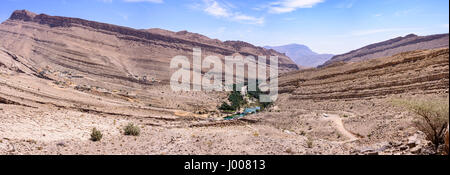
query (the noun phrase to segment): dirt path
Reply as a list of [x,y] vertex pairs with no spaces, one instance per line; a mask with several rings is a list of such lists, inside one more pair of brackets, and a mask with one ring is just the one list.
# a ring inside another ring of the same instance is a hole
[[336,129],[343,135],[349,139],[349,140],[343,142],[345,143],[354,141],[358,140],[358,137],[350,132],[346,129],[345,128],[343,124],[342,120],[339,115],[333,114],[324,114],[325,120],[328,121],[333,121],[331,122],[335,123]]

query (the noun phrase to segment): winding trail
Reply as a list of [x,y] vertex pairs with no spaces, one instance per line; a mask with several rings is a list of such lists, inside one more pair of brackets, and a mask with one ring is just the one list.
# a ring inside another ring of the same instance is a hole
[[323,120],[328,121],[332,121],[335,125],[337,130],[343,135],[349,139],[349,140],[344,141],[343,143],[351,142],[355,141],[359,139],[356,135],[350,132],[346,129],[345,128],[343,124],[342,120],[340,116],[335,114],[324,114],[325,119]]

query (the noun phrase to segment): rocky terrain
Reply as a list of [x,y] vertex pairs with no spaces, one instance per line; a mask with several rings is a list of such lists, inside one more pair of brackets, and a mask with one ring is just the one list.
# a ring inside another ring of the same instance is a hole
[[296,44],[289,44],[291,45],[275,46],[266,46],[263,48],[272,49],[273,49],[281,53],[284,53],[290,58],[298,65],[302,67],[308,67],[306,68],[316,67],[323,64],[331,58],[334,56],[331,54],[319,54],[315,52],[314,53],[311,49],[304,45]]
[[[333,113],[339,116],[348,131],[358,137],[363,146],[357,149],[363,153],[367,152],[375,154],[386,154],[385,150],[397,144],[395,151],[389,150],[387,154],[395,153],[405,153],[412,149],[413,154],[428,152],[422,147],[427,147],[423,133],[417,133],[417,129],[413,126],[414,115],[406,110],[393,105],[392,101],[396,99],[437,99],[448,98],[449,82],[449,49],[432,49],[406,52],[392,56],[351,63],[343,63],[323,68],[303,70],[298,72],[281,75],[280,80],[280,97],[278,101],[280,111],[284,111],[295,114],[296,112],[305,113],[304,111],[319,111],[316,115],[318,119],[323,118],[320,113]],[[318,130],[312,129],[312,135],[323,135],[335,139],[342,138],[342,134],[333,130]],[[302,132],[307,131],[312,123],[317,121],[304,119],[299,119],[304,127],[294,126]],[[417,142],[424,144],[417,149],[413,143],[410,147],[406,146],[408,142]],[[296,123],[285,119],[284,123]],[[379,144],[387,146],[381,150]]]
[[[204,52],[215,55],[232,54],[281,54],[274,51],[256,47],[244,42],[211,40],[201,35],[187,32],[172,32],[159,29],[138,30],[78,19],[34,14],[26,11],[17,11],[0,26],[0,154],[227,154],[357,154],[368,155],[385,154],[389,155],[406,154],[436,154],[422,132],[413,126],[414,113],[392,103],[393,99],[436,98],[448,98],[449,80],[449,48],[421,50],[400,53],[392,56],[347,63],[341,62],[324,67],[285,72],[280,75],[278,100],[264,111],[233,120],[223,120],[226,114],[218,110],[218,106],[228,98],[228,92],[207,92],[203,91],[173,92],[167,83],[169,57],[176,54],[189,55],[189,47],[200,44]],[[138,136],[125,135],[124,127],[130,123],[137,125],[141,131]],[[293,64],[286,57],[279,60],[283,70],[295,70]],[[100,141],[90,141],[92,128],[98,129],[104,136]]]
[[375,58],[391,56],[400,53],[410,51],[427,49],[431,49],[449,47],[449,33],[445,34],[441,34],[426,36],[418,36],[414,34],[410,34],[404,37],[399,37],[385,41],[369,45],[356,50],[354,50],[344,54],[334,56],[323,64],[322,67],[328,65],[339,62],[355,62]]

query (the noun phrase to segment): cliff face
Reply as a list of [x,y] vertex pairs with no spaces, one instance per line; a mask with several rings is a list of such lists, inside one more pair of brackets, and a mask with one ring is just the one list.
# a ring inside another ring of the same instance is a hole
[[184,31],[178,32],[172,32],[159,29],[140,30],[114,25],[80,19],[37,14],[24,10],[14,11],[9,19],[0,25],[0,47],[23,58],[27,65],[36,70],[47,68],[73,72],[80,74],[88,74],[112,81],[127,81],[136,82],[143,77],[156,79],[167,82],[171,75],[169,64],[172,57],[182,54],[192,60],[192,48],[197,47],[202,48],[202,56],[215,55],[222,59],[226,56],[233,55],[253,55],[278,56],[280,72],[291,71],[299,68],[285,55],[246,43],[244,47],[237,47],[233,43],[210,39],[205,36]]
[[412,34],[403,37],[399,37],[382,42],[372,44],[350,52],[332,57],[331,59],[324,63],[321,67],[329,65],[335,63],[343,61],[344,62],[355,62],[375,58],[391,56],[399,53],[416,50],[420,50],[440,48],[449,47],[449,34],[443,34],[424,36],[419,36]]

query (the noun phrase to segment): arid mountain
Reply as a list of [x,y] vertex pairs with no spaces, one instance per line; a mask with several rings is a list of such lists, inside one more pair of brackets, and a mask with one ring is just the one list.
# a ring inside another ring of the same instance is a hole
[[393,56],[355,62],[336,64],[327,67],[294,72],[282,75],[280,78],[280,91],[291,93],[290,98],[303,100],[307,99],[314,100],[347,99],[354,99],[371,98],[393,94],[412,93],[428,93],[438,91],[448,93],[449,84],[449,50],[447,48],[429,50],[404,52]]
[[235,55],[240,55],[244,56],[251,55],[256,57],[260,55],[269,56],[278,56],[280,72],[298,69],[297,65],[286,56],[273,50],[269,50],[239,41],[231,41],[223,42],[185,31],[174,32],[158,29],[140,30],[75,18],[60,17],[43,14],[38,15],[25,10],[20,10],[13,13],[10,18],[0,25],[0,46],[9,52],[22,58],[21,63],[25,64],[38,74],[37,70],[42,71],[48,69],[70,72],[74,74],[96,76],[103,81],[120,82],[125,83],[129,82],[144,83],[151,79],[167,82],[171,74],[169,67],[170,60],[175,56],[182,55],[192,59],[193,47],[202,48],[202,57],[215,55],[222,59],[226,56]]
[[329,61],[325,62],[322,66],[330,65],[330,64],[342,61],[345,62],[355,62],[375,58],[391,56],[400,53],[409,51],[439,48],[447,47],[448,49],[449,43],[449,33],[445,34],[441,34],[425,36],[419,36],[412,34],[410,34],[404,37],[399,37],[389,40],[369,45],[359,49],[343,54],[332,57]]
[[281,53],[284,53],[294,61],[297,65],[307,67],[316,67],[324,63],[328,60],[334,55],[330,54],[319,54],[312,51],[311,49],[304,45],[296,44],[289,44],[291,45],[277,46],[266,46],[263,48],[269,49],[273,49]]

